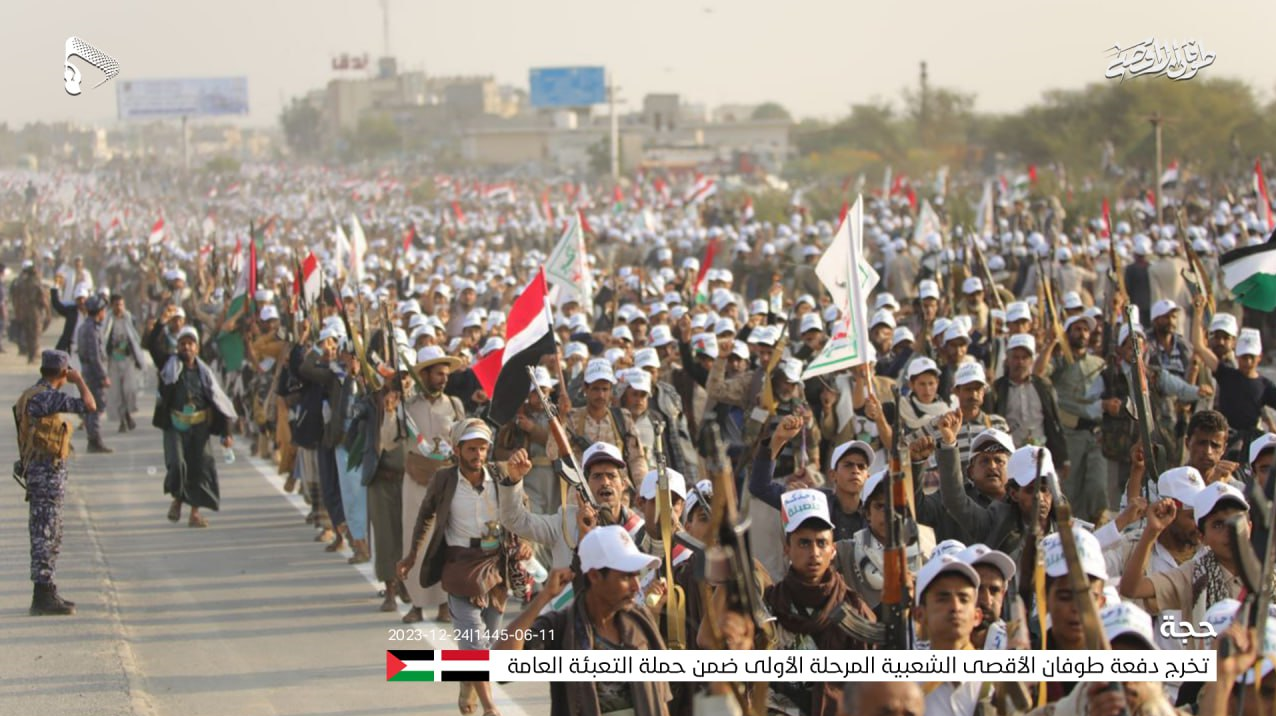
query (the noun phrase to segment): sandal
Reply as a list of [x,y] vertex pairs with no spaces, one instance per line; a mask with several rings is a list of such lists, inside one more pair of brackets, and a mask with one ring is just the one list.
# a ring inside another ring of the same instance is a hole
[[168,511],[167,516],[168,521],[175,523],[179,521],[181,517],[181,503],[178,502],[173,503]]
[[458,699],[458,707],[462,715],[468,716],[477,710],[479,703],[477,692],[473,685],[468,682],[461,682],[460,691]]
[[418,607],[412,607],[402,618],[402,623],[408,624],[421,622],[424,620],[421,609]]
[[340,533],[338,533],[335,539],[325,547],[325,551],[330,553],[339,551],[344,546],[344,540]]
[[209,526],[209,524],[205,518],[201,515],[192,515],[188,522],[188,526],[194,528],[205,528]]

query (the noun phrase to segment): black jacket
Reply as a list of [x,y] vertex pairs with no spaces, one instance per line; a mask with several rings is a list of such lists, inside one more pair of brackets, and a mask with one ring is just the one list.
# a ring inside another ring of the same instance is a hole
[[66,306],[61,302],[58,288],[54,287],[51,291],[51,299],[50,304],[54,311],[65,319],[63,330],[56,345],[57,350],[69,352],[71,347],[75,330],[78,322],[79,308],[77,302]]

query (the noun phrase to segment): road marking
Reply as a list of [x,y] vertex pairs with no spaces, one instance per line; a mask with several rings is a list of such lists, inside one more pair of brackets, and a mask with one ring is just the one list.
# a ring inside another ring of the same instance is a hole
[[[285,478],[277,473],[273,464],[257,457],[250,456],[246,459],[257,471],[261,477],[286,499],[303,517],[309,513],[310,507],[300,494],[284,491]],[[509,716],[528,716],[522,707],[506,694],[499,684],[492,683],[492,695],[501,711]],[[376,579],[373,563],[370,561],[362,564],[347,565],[357,570],[375,590],[382,584]],[[427,636],[414,643],[430,649],[458,649],[457,644],[452,640],[435,640]],[[354,554],[347,544],[338,552],[343,556],[349,557]],[[410,627],[425,635],[425,631],[417,627]]]

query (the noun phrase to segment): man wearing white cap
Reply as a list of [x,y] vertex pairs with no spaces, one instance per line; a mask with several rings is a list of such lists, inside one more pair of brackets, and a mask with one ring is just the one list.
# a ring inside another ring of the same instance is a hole
[[[620,446],[628,469],[629,489],[636,489],[648,470],[648,462],[642,448],[632,415],[624,408],[613,404],[615,386],[618,382],[611,366],[606,360],[594,359],[587,364],[583,378],[586,401],[585,407],[573,408],[563,419],[563,426],[570,434],[578,462],[589,445],[601,442]],[[548,441],[545,454],[552,460],[560,458],[559,447],[555,441]]]
[[938,316],[939,301],[940,295],[938,284],[930,279],[919,282],[914,314],[910,320],[909,329],[918,337],[929,337],[932,332],[931,328]]
[[1057,399],[1052,385],[1032,370],[1036,354],[1036,342],[1032,334],[1011,335],[1006,344],[1005,373],[994,381],[991,391],[991,403],[993,412],[1005,417],[1009,427],[1009,432],[1016,445],[1043,444],[1055,454],[1067,454],[1058,412]]
[[[396,565],[399,579],[406,579],[422,554],[425,558],[418,582],[424,589],[440,584],[448,595],[448,606],[461,649],[488,649],[492,640],[487,634],[495,631],[500,624],[508,596],[525,597],[528,577],[519,564],[532,556],[532,549],[501,525],[496,481],[502,477],[486,464],[493,434],[482,419],[472,418],[453,424],[450,438],[457,464],[434,472],[407,544],[408,555]],[[495,711],[490,682],[470,682],[460,690],[463,698],[476,691],[485,713]],[[532,465],[524,453],[507,463],[507,470],[521,479]]]
[[1005,553],[991,549],[984,544],[975,543],[956,553],[957,558],[974,568],[979,577],[977,604],[981,612],[981,620],[972,633],[970,641],[978,647],[987,650],[1010,648],[1007,626],[1003,617],[1007,612],[1007,595],[1017,571],[1014,561]]
[[[1094,319],[1079,315],[1068,319],[1064,329],[1074,359],[1070,363],[1060,355],[1052,357],[1051,381],[1055,388],[1067,452],[1065,490],[1078,518],[1093,522],[1108,508],[1108,466],[1097,439],[1102,403],[1099,399],[1103,385],[1101,373],[1105,365],[1104,358],[1087,353],[1091,335],[1095,327]],[[1044,352],[1047,357],[1051,356],[1056,343],[1049,337]]]
[[208,523],[198,511],[202,508],[217,510],[221,501],[216,466],[209,443],[211,437],[218,435],[224,448],[234,444],[229,431],[236,417],[235,407],[222,389],[213,371],[198,357],[199,337],[194,328],[187,327],[178,332],[176,352],[161,369],[159,389],[152,425],[162,431],[166,470],[164,492],[174,498],[167,517],[172,523],[180,520],[181,505],[191,505],[189,526],[206,527]]
[[[980,575],[973,567],[957,555],[946,554],[932,558],[917,572],[916,601],[920,621],[930,639],[930,649],[938,651],[977,649],[972,640],[973,631],[982,623],[984,616],[978,602]],[[984,686],[980,681],[925,683],[925,714],[941,716],[967,716],[973,713]]]
[[[862,490],[860,510],[865,526],[855,532],[849,540],[837,542],[836,567],[846,582],[875,610],[880,606],[885,585],[884,548],[888,526],[888,517],[886,512],[887,470],[880,470],[869,477]],[[923,566],[926,556],[933,550],[934,534],[928,527],[920,527],[905,547],[908,568],[913,574]]]
[[935,459],[939,469],[940,491],[927,494],[918,487],[916,496],[918,521],[935,529],[937,538],[941,540],[952,538],[968,540],[974,535],[971,531],[995,504],[1005,503],[1007,492],[1007,465],[1014,446],[1006,432],[995,428],[981,431],[969,442],[969,464],[959,462],[959,453],[956,442],[960,421],[955,412],[943,416],[936,424],[937,434]]
[[651,380],[651,394],[648,400],[649,410],[664,424],[663,441],[669,466],[679,470],[693,483],[698,481],[699,473],[698,456],[685,407],[678,391],[671,384],[660,379],[661,363],[655,348],[644,348],[635,352],[635,370],[645,371]]
[[1258,371],[1263,352],[1259,331],[1251,328],[1242,329],[1236,342],[1234,367],[1230,361],[1222,360],[1206,345],[1201,327],[1204,304],[1203,296],[1194,300],[1193,343],[1195,354],[1212,374],[1218,386],[1216,406],[1227,420],[1228,427],[1237,432],[1242,451],[1260,433],[1259,423],[1264,406],[1276,408],[1276,384]]
[[959,310],[954,312],[967,314],[972,317],[973,330],[984,331],[988,325],[989,311],[990,309],[985,299],[985,285],[980,277],[970,276],[963,280],[961,288],[963,299]]
[[1148,342],[1148,360],[1150,365],[1154,361],[1177,377],[1186,379],[1191,365],[1192,349],[1178,331],[1181,313],[1181,307],[1167,298],[1153,304],[1151,311],[1152,334]]
[[1242,514],[1247,526],[1249,505],[1240,491],[1226,482],[1220,481],[1208,485],[1196,493],[1190,505],[1204,545],[1209,549],[1171,570],[1150,574],[1147,569],[1154,542],[1175,521],[1179,508],[1175,500],[1167,497],[1148,508],[1146,528],[1126,565],[1120,584],[1120,592],[1125,598],[1154,599],[1161,610],[1178,610],[1185,620],[1197,623],[1204,619],[1208,608],[1222,599],[1237,598],[1243,588],[1229,543],[1228,520]]
[[277,456],[271,448],[272,435],[278,459],[277,473],[288,476],[284,489],[291,493],[296,481],[293,472],[296,448],[292,441],[286,399],[275,390],[280,376],[285,368],[294,345],[279,334],[280,316],[277,307],[268,305],[261,309],[258,322],[250,324],[246,349],[249,364],[254,368],[254,377],[249,387],[253,409],[250,417],[258,426],[256,443],[250,453],[269,460]]
[[[1196,498],[1205,487],[1202,477],[1195,468],[1184,466],[1164,471],[1156,482],[1156,492],[1163,498],[1174,500],[1178,508],[1175,518],[1155,538],[1150,547],[1146,575],[1172,571],[1202,555],[1206,550],[1201,541],[1202,537],[1194,519],[1192,506]],[[1141,535],[1133,536],[1122,533],[1120,541],[1105,546],[1104,558],[1110,574],[1122,574],[1136,550]],[[1138,463],[1138,469],[1142,469],[1142,463]]]
[[957,403],[957,413],[960,418],[960,425],[956,432],[956,441],[960,456],[961,465],[965,466],[970,460],[972,443],[975,437],[985,430],[992,429],[1009,433],[1009,427],[1006,420],[1000,415],[985,413],[983,409],[987,387],[985,370],[981,363],[972,361],[961,364],[956,371],[953,382],[953,397]]
[[[784,493],[781,516],[784,532],[784,553],[790,565],[782,580],[764,589],[763,599],[776,620],[780,649],[864,649],[868,646],[841,628],[842,621],[834,616],[843,610],[869,621],[876,621],[871,608],[843,579],[833,565],[836,551],[827,498],[817,490],[799,489]],[[803,712],[813,714],[829,713],[838,696],[835,683],[820,684],[773,684],[770,703],[787,713],[800,703],[810,704]]]
[[[1073,590],[1060,534],[1054,533],[1041,538],[1040,547],[1043,554],[1046,598],[1045,609],[1048,616],[1048,631],[1043,637],[1047,651],[1085,649],[1086,636],[1078,599]],[[1109,576],[1106,570],[1099,541],[1091,532],[1074,523],[1072,530],[1080,565],[1089,586],[1092,601],[1101,610],[1107,603],[1104,585]],[[1071,693],[1079,682],[1049,682],[1047,686],[1047,702],[1054,703]],[[1041,644],[1034,636],[1034,648]]]
[[53,310],[64,318],[64,324],[62,332],[56,344],[56,348],[75,356],[75,337],[79,327],[85,319],[85,304],[91,294],[91,290],[87,283],[82,283],[75,286],[72,295],[72,303],[64,303],[59,294],[59,290],[65,288],[65,276],[60,274],[55,277],[55,285],[50,290],[50,303]]
[[150,332],[146,336],[144,340],[144,346],[150,354],[157,371],[162,371],[163,366],[167,364],[169,357],[176,353],[177,337],[179,333],[186,324],[186,311],[180,306],[170,304],[166,306]]
[[[544,588],[530,602],[527,607],[504,631],[511,635],[493,646],[497,649],[572,650],[577,649],[622,650],[662,650],[666,647],[652,614],[637,602],[642,574],[659,566],[659,558],[641,552],[625,529],[615,525],[592,528],[579,542],[579,573],[565,568],[554,570]],[[551,713],[630,713],[636,716],[668,716],[672,694],[668,683],[661,681],[613,682],[601,680],[595,683],[554,681],[550,683]],[[570,583],[576,597],[569,606],[547,612]]]

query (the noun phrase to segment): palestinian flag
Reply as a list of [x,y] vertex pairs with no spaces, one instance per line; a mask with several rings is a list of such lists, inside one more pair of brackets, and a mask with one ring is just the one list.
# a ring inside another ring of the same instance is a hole
[[[255,240],[249,240],[245,252],[238,254],[243,257],[240,262],[239,272],[228,311],[228,315],[233,315],[247,304],[246,310],[250,313],[256,312],[252,305],[253,297],[257,284],[257,263],[256,244]],[[255,232],[250,230],[250,234]]]
[[[394,650],[386,652],[386,680],[396,682],[427,682],[490,681],[490,671],[486,668],[490,659],[488,650]],[[478,666],[483,670],[474,670]]]
[[1225,253],[1219,258],[1224,283],[1240,304],[1255,311],[1266,312],[1276,310],[1276,231],[1273,231],[1265,243],[1259,245],[1242,247]]
[[509,422],[526,399],[531,386],[527,368],[537,366],[543,356],[556,352],[556,338],[553,332],[545,271],[542,265],[534,278],[513,302],[507,319],[506,344],[504,348],[493,351],[473,365],[473,370],[487,394],[492,397],[489,409],[488,420],[499,426]]

